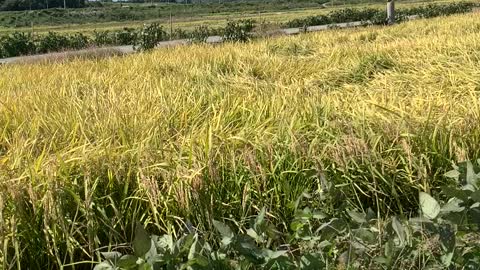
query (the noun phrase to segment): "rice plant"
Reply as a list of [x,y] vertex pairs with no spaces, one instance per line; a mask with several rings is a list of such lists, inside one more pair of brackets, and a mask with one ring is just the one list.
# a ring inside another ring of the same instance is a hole
[[418,211],[418,192],[437,194],[442,186],[450,182],[444,175],[454,162],[479,158],[480,130],[477,126],[480,114],[480,26],[477,13],[458,16],[410,22],[392,27],[371,27],[363,29],[335,30],[298,36],[261,40],[245,44],[226,44],[214,47],[202,44],[100,60],[74,60],[69,62],[0,66],[0,260],[3,269],[37,269],[86,268],[103,259],[101,252],[126,248],[133,238],[137,222],[141,222],[150,233],[178,238],[187,224],[195,224],[197,230],[208,234],[215,231],[215,220],[223,220],[239,231],[247,230],[250,217],[267,207],[269,221],[279,230],[287,232],[295,214],[294,203],[304,192],[321,195],[327,185],[333,185],[343,200],[327,204],[326,213],[334,213],[340,206],[364,212],[369,208],[378,216],[408,216]]

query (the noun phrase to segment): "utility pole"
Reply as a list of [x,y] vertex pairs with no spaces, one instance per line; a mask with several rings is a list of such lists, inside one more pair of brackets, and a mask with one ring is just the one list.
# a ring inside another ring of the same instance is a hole
[[395,24],[395,5],[394,0],[388,0],[387,3],[387,24],[390,25]]
[[169,23],[170,25],[170,40],[172,40],[173,34],[173,29],[172,14],[172,5],[170,4],[170,0],[169,1],[170,9],[169,7],[170,13]]

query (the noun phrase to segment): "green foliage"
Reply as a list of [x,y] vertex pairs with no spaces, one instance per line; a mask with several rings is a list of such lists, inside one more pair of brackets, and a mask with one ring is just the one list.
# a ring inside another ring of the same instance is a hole
[[301,206],[319,198],[324,203],[330,204],[341,199],[333,186],[329,185],[322,196],[315,198],[308,194],[303,194],[292,206],[295,210],[295,216],[289,226],[290,231],[282,233],[269,222],[267,210],[263,208],[255,218],[251,220],[250,227],[242,232],[235,231],[228,225],[215,219],[211,222],[219,235],[209,240],[195,229],[177,239],[170,235],[149,237],[141,225],[137,225],[135,238],[133,244],[134,255],[122,255],[117,252],[103,253],[104,261],[97,265],[94,269],[221,269],[258,269],[357,269],[367,267],[394,269],[402,268],[431,269],[450,268],[477,269],[480,265],[480,248],[475,244],[480,234],[480,192],[478,186],[480,179],[480,159],[477,165],[470,162],[464,163],[446,175],[466,184],[459,189],[453,186],[443,188],[446,194],[458,195],[460,199],[452,195],[443,206],[429,194],[423,192],[419,193],[421,216],[409,219],[394,216],[390,218],[379,219],[369,208],[365,213],[349,209],[344,205],[335,209],[335,215],[330,215],[326,210],[314,210]]
[[154,23],[155,24],[148,25],[144,25],[144,27],[140,30],[139,35],[137,42],[137,49],[143,51],[154,49],[158,43],[162,41],[167,39],[167,34],[164,30],[163,27],[158,24]]
[[69,44],[70,48],[78,50],[79,49],[83,49],[89,47],[92,43],[92,42],[91,38],[81,33],[76,33],[74,34],[69,36]]
[[50,0],[46,1],[42,0],[0,0],[0,11],[16,11],[25,10],[40,9],[49,8],[64,7],[65,3],[67,8],[79,8],[85,6],[85,0],[65,0],[65,2],[62,0]]
[[4,57],[12,57],[20,55],[27,55],[35,53],[36,49],[36,46],[31,35],[27,33],[22,33],[16,32],[11,35],[4,37],[0,40],[0,46],[2,49]]
[[[290,21],[285,24],[288,27],[302,27],[340,23],[347,22],[362,21],[377,25],[385,24],[387,16],[386,11],[371,8],[359,9],[347,8],[333,11],[325,15],[312,16],[301,19],[295,19]],[[470,12],[476,4],[468,2],[457,2],[459,3],[435,4],[429,4],[424,6],[402,9],[399,10],[396,15],[396,22],[406,21],[408,16],[418,15],[423,18],[428,18],[463,13]]]
[[250,20],[229,21],[223,32],[223,37],[224,41],[229,42],[246,42],[250,40],[252,36],[251,37],[251,32],[254,28],[255,26],[255,22],[256,21],[248,19]]
[[198,26],[200,27],[196,27],[191,33],[190,38],[191,42],[196,43],[204,43],[207,41],[208,37],[212,35],[213,33],[212,29],[207,26]]
[[37,40],[37,52],[40,53],[46,53],[50,52],[59,51],[70,48],[71,47],[70,40],[67,36],[58,34],[53,32],[49,32],[47,35],[39,37]]
[[120,31],[118,31],[114,32],[115,37],[114,38],[114,43],[117,45],[131,45],[136,43],[137,42],[138,34],[139,34],[136,29],[132,28],[125,28]]
[[93,34],[93,41],[96,46],[102,46],[114,44],[114,35],[113,35],[108,31],[99,31],[101,32],[94,31]]

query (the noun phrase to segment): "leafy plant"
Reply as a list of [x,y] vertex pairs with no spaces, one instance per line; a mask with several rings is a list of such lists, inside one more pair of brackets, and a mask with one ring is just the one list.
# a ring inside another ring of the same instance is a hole
[[196,27],[191,33],[190,38],[191,42],[196,43],[205,43],[207,40],[209,36],[211,36],[213,31],[207,26],[198,26],[200,27]]
[[36,47],[31,34],[18,32],[12,34],[5,37],[0,40],[3,50],[3,54],[7,57],[12,57],[20,55],[26,55],[35,53]]
[[224,41],[229,42],[246,42],[250,40],[252,36],[251,32],[255,26],[255,21],[248,19],[250,20],[230,21],[227,24],[227,25],[224,30],[223,37]]
[[156,23],[155,23],[148,25],[144,25],[140,32],[138,36],[138,40],[136,45],[138,50],[143,51],[154,49],[158,43],[162,41],[167,39],[167,34],[163,29],[163,27]]

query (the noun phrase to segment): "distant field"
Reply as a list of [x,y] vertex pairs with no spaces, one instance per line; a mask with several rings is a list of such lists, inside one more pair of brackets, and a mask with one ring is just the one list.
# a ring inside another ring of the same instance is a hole
[[[366,6],[370,7],[385,8],[382,1],[338,1],[328,2],[326,9],[322,1],[305,1],[289,3],[285,1],[275,5],[269,2],[262,4],[245,3],[241,4],[201,5],[177,5],[159,4],[152,6],[145,4],[124,4],[124,8],[117,4],[110,4],[100,8],[71,9],[65,10],[60,9],[25,12],[0,12],[0,34],[6,34],[16,31],[34,31],[38,33],[51,31],[62,32],[82,32],[86,33],[96,30],[115,30],[127,27],[138,27],[145,23],[157,22],[168,28],[170,27],[170,11],[173,16],[172,27],[188,30],[192,29],[199,25],[208,25],[212,27],[220,27],[225,25],[227,20],[234,19],[250,18],[266,24],[279,24],[297,18],[325,13],[337,8],[343,8],[352,6],[359,7]],[[455,2],[442,0],[406,0],[397,2],[399,7],[406,7],[426,3]]]

